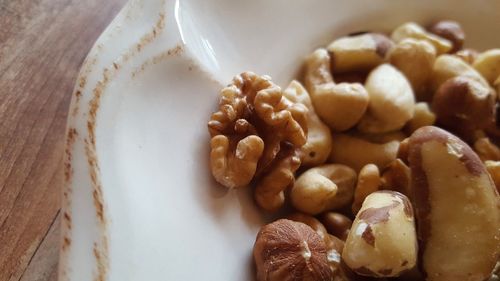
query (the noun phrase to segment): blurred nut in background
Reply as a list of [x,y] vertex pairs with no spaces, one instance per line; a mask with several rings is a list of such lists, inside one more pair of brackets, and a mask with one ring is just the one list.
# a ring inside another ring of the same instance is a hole
[[405,195],[411,199],[412,197],[410,190],[410,168],[400,159],[395,159],[387,166],[383,169],[381,178],[382,184],[382,189],[396,191],[401,193]]
[[407,38],[396,44],[389,52],[388,57],[389,62],[402,72],[411,84],[417,99],[418,100],[429,100],[428,93],[429,80],[431,75],[434,62],[436,58],[436,51],[433,45],[431,45],[428,41],[422,40],[418,40],[411,38]]
[[296,209],[305,213],[314,215],[326,211],[340,209],[352,202],[357,175],[354,170],[347,166],[339,164],[326,164],[308,170],[298,177],[290,193],[291,203]]
[[474,62],[473,67],[492,85],[496,79],[500,76],[500,49],[491,49],[479,54]]
[[429,28],[430,32],[437,35],[442,38],[449,40],[453,44],[453,48],[449,51],[452,53],[459,51],[462,47],[465,40],[465,33],[459,23],[455,21],[448,20],[444,20],[436,23]]
[[402,128],[406,122],[413,117],[415,101],[413,91],[408,81],[402,73],[390,64],[384,64],[379,66],[370,73],[367,79],[365,86],[369,96],[370,100],[367,111],[358,124],[357,129],[362,132],[369,133],[383,133],[397,130]]
[[486,137],[482,137],[484,138],[480,138],[475,141],[473,146],[474,150],[483,162],[488,160],[495,161],[500,161],[500,148],[496,145],[490,141],[490,139]]
[[498,193],[500,193],[500,161],[485,161],[485,165],[492,179],[495,184]]
[[366,33],[357,35],[342,37],[332,42],[327,48],[331,55],[332,61],[332,73],[338,73],[356,71],[368,71],[372,69],[383,62],[386,54],[393,44],[391,40],[386,35],[375,33]]
[[335,212],[326,212],[321,217],[321,221],[328,232],[329,233],[342,240],[345,241],[352,225],[352,220],[342,214]]
[[372,193],[381,189],[382,183],[379,170],[377,166],[373,164],[366,164],[360,171],[358,177],[358,181],[355,189],[354,196],[354,201],[352,205],[352,211],[355,216],[360,209],[366,197]]
[[475,70],[472,66],[468,64],[461,59],[453,55],[440,55],[435,61],[433,68],[432,76],[431,80],[431,89],[435,91],[446,81],[451,78],[458,76],[466,76],[479,82],[485,86],[485,87],[489,86],[487,81],[483,78],[479,72]]
[[466,48],[454,53],[454,55],[470,65],[472,65],[475,61],[479,53],[477,50],[469,48]]
[[395,140],[384,143],[375,143],[359,137],[352,136],[347,134],[340,133],[338,134],[333,134],[333,147],[332,152],[329,158],[331,162],[347,165],[357,171],[360,171],[362,167],[370,163],[374,164],[381,169],[395,159],[399,145],[399,141]]
[[486,86],[467,76],[458,76],[450,79],[443,83],[436,93],[432,103],[432,108],[436,115],[438,123],[445,126],[467,139],[470,138],[470,134],[476,130],[485,128],[494,120],[495,100],[495,93],[490,87]]
[[424,102],[419,102],[415,104],[414,111],[414,115],[412,119],[408,121],[408,122],[405,126],[405,130],[409,135],[419,128],[432,125],[436,122],[436,116],[429,107],[428,103]]
[[428,32],[424,28],[417,24],[413,22],[408,22],[398,27],[391,33],[391,38],[396,44],[403,40],[409,38],[428,41],[430,43],[435,47],[438,55],[450,52],[453,47],[451,42],[446,39]]

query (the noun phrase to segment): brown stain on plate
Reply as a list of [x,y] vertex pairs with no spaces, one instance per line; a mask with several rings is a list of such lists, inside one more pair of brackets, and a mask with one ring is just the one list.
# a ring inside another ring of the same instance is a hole
[[[103,281],[107,279],[109,266],[106,210],[103,197],[102,186],[100,178],[100,172],[99,163],[96,150],[96,124],[102,96],[111,80],[115,77],[121,66],[141,51],[147,45],[153,41],[164,28],[165,22],[165,16],[162,11],[152,30],[141,37],[138,42],[109,67],[103,69],[102,76],[92,91],[92,97],[89,104],[87,123],[88,136],[84,140],[85,153],[87,159],[92,187],[92,195],[98,223],[101,230],[101,236],[99,240],[94,242],[93,251],[96,263],[95,274],[94,280],[99,281]],[[104,49],[97,44],[97,50]]]
[[[134,78],[138,75],[144,72],[149,66],[157,64],[171,57],[181,55],[184,51],[184,46],[179,43],[174,47],[167,50],[147,60],[141,64],[138,68],[133,71],[132,72],[131,77]],[[190,66],[190,70],[192,70],[192,66]]]

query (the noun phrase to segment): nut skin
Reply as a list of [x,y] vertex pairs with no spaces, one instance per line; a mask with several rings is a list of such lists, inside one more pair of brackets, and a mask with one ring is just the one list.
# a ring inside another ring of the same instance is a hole
[[373,70],[369,75],[366,82],[365,87],[368,93],[370,100],[367,111],[357,126],[358,130],[365,133],[383,133],[401,129],[405,124],[409,120],[413,117],[415,100],[413,91],[408,81],[402,73],[390,64],[382,64]]
[[363,166],[372,163],[381,169],[395,159],[396,157],[399,146],[399,141],[395,140],[384,143],[377,143],[369,141],[363,138],[354,136],[347,134],[340,133],[338,134],[333,134],[333,148],[329,160],[331,162],[346,165],[359,172]]
[[386,35],[375,33],[365,33],[356,35],[348,36],[337,39],[330,44],[327,49],[331,55],[332,62],[331,65],[332,73],[342,73],[356,71],[368,71],[380,64],[384,62],[386,54],[393,44],[391,40]]
[[414,218],[412,208],[408,198],[402,194],[392,191],[378,191],[369,195],[365,200],[353,223],[351,230],[346,241],[342,255],[344,262],[355,272],[361,275],[376,277],[395,277],[415,266],[417,259],[417,241]]
[[321,215],[320,220],[328,232],[329,233],[342,240],[345,241],[352,225],[352,220],[344,215],[336,212],[328,212]]
[[473,67],[492,85],[499,76],[500,78],[500,49],[491,49],[479,54],[474,62]]
[[465,40],[465,33],[459,23],[455,21],[448,20],[444,20],[437,22],[429,27],[430,32],[448,40],[453,43],[453,48],[449,51],[452,53],[459,51],[462,47]]
[[303,104],[308,109],[307,118],[307,125],[308,129],[307,142],[302,146],[300,150],[302,166],[316,166],[322,164],[327,160],[332,148],[332,142],[331,133],[329,127],[322,122],[316,113],[308,92],[299,82],[294,80],[289,85],[283,92],[284,96],[293,102]]
[[460,76],[449,79],[441,85],[434,97],[432,104],[432,108],[436,115],[438,123],[454,131],[468,140],[474,131],[486,128],[494,119],[495,111],[495,93],[491,88],[483,86],[482,84],[466,76]]
[[347,166],[339,164],[327,164],[307,170],[299,176],[290,192],[290,197],[292,205],[297,209],[307,214],[315,215],[325,211],[340,209],[351,203],[353,196],[357,176],[355,171]]
[[398,27],[392,32],[391,37],[392,40],[397,43],[405,39],[410,38],[427,41],[433,45],[436,49],[438,55],[444,54],[449,52],[453,47],[452,44],[449,40],[440,37],[428,32],[422,27],[416,23],[412,22],[408,22]]
[[496,262],[500,248],[500,227],[499,196],[493,183],[482,162],[467,144],[455,136],[437,127],[428,126],[419,129],[410,136],[409,147],[409,160],[411,171],[411,187],[417,219],[419,224],[418,233],[421,265],[428,281],[443,280],[464,280],[468,281],[485,280],[491,272]]
[[284,219],[281,219],[261,228],[257,236],[253,251],[253,255],[257,271],[257,281],[328,281],[333,280],[334,275],[327,259],[327,249],[324,241],[314,230],[305,224]]
[[330,57],[328,53],[325,49],[319,49],[315,51],[306,59],[304,80],[305,85],[309,92],[316,112],[325,123],[334,131],[344,131],[356,125],[364,114],[368,106],[369,100],[368,94],[363,85],[356,83],[346,83],[334,84],[332,76],[330,72]]
[[389,52],[388,57],[389,62],[402,72],[409,81],[418,100],[424,100],[428,99],[428,88],[434,62],[436,58],[436,51],[433,45],[424,40],[419,40],[411,38],[407,38],[396,44]]

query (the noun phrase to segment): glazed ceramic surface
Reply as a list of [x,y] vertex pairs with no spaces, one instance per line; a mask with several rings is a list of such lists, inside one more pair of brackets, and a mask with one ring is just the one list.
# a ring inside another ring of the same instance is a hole
[[227,191],[217,185],[211,177],[208,163],[209,139],[206,124],[211,112],[216,109],[218,91],[236,74],[246,70],[270,75],[283,87],[299,73],[303,58],[317,47],[326,45],[335,37],[355,31],[389,31],[405,21],[414,21],[424,24],[443,18],[454,19],[462,23],[467,35],[467,46],[483,49],[500,45],[500,1],[420,1],[364,0],[346,1],[324,0],[263,0],[245,1],[223,0],[134,0],[129,2],[100,37],[87,57],[76,84],[69,116],[66,145],[63,236],[61,250],[60,281],[110,280],[115,281],[140,280],[152,281],[169,280],[254,280],[251,252],[256,233],[266,219],[255,207],[249,189]]

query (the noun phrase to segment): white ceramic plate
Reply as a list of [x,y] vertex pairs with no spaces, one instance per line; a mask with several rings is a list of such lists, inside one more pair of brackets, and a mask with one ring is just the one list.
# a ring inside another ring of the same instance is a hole
[[388,31],[403,22],[413,20],[424,24],[442,18],[456,19],[462,23],[467,34],[467,45],[482,49],[500,45],[500,1],[464,1],[440,0],[428,1],[358,0],[354,1],[316,0],[261,0],[245,1],[223,0],[135,0],[128,3],[97,41],[83,66],[75,88],[69,119],[65,166],[64,215],[60,273],[60,280],[111,280],[115,281],[138,280],[253,280],[251,251],[257,230],[265,220],[255,208],[248,190],[226,192],[215,184],[210,174],[208,164],[208,135],[205,122],[216,107],[218,90],[236,74],[248,70],[270,75],[284,87],[298,71],[303,57],[316,47],[324,45],[337,36],[353,31],[366,30]]

